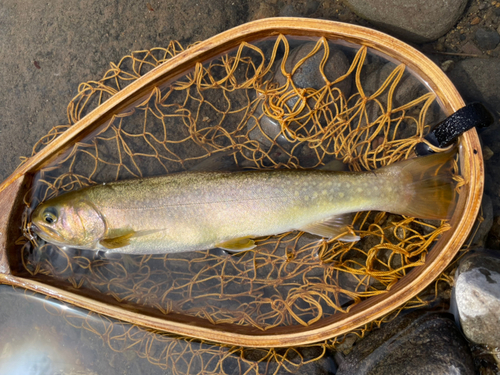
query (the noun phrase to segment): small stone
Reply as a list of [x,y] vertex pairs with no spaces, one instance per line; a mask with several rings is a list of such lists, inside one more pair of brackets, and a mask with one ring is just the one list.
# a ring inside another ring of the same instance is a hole
[[447,314],[438,314],[415,311],[404,315],[400,316],[393,321],[370,333],[355,345],[351,352],[343,358],[335,357],[340,359],[337,375],[357,374],[370,375],[387,375],[404,374],[408,375],[433,374],[474,374],[474,363],[467,343],[458,330],[455,324]]
[[494,156],[494,152],[492,151],[490,147],[486,146],[484,146],[483,149],[483,156],[484,160],[488,160],[491,159],[492,156]]
[[484,28],[481,28],[476,31],[475,35],[475,39],[479,47],[486,50],[490,50],[495,48],[500,42],[500,37],[499,33],[493,30],[489,30]]
[[480,10],[484,10],[487,6],[487,4],[485,3],[481,3],[480,5],[479,3],[478,9]]
[[454,64],[454,61],[452,60],[446,60],[441,64],[441,68],[444,72],[448,72],[449,71],[453,68]]
[[498,322],[500,322],[500,255],[491,251],[483,251],[474,252],[462,259],[457,270],[457,275],[455,283],[455,302],[459,319],[463,330],[468,339],[475,343],[488,345],[491,347],[500,347],[500,331],[498,328]]
[[481,18],[476,16],[471,22],[471,25],[476,25],[480,23],[481,19]]
[[434,49],[437,51],[441,52],[445,50],[445,45],[443,41],[439,41],[435,44]]
[[494,13],[496,16],[500,16],[500,8],[495,8]]
[[482,51],[475,45],[472,42],[468,42],[461,47],[461,52],[472,55],[482,55]]

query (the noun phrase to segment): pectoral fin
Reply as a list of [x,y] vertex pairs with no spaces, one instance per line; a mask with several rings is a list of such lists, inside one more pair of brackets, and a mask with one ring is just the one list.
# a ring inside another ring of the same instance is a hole
[[134,237],[138,237],[155,233],[161,231],[159,230],[138,231],[130,230],[125,231],[119,230],[120,235],[116,235],[110,234],[113,236],[102,239],[99,242],[102,246],[108,249],[114,249],[124,247],[130,245],[131,239]]
[[239,252],[243,251],[250,250],[256,247],[254,240],[248,237],[242,237],[244,238],[240,238],[234,239],[217,244],[215,246],[221,248],[230,252]]
[[104,247],[108,249],[114,249],[124,247],[130,244],[130,239],[137,233],[134,231],[130,231],[130,232],[120,236],[116,237],[106,238],[99,241],[100,244]]
[[328,238],[333,238],[339,236],[340,234],[345,233],[339,240],[345,242],[351,242],[358,241],[360,237],[349,232],[348,226],[352,218],[352,214],[345,214],[336,216],[324,221],[312,223],[304,227],[298,229],[309,233]]

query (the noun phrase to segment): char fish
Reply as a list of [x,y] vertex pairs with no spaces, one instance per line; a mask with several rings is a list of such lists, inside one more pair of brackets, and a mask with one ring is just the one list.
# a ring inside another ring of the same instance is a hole
[[340,240],[351,241],[358,239],[346,226],[345,215],[357,211],[377,210],[427,219],[447,219],[450,215],[454,200],[454,186],[450,167],[454,152],[446,152],[399,162],[373,171],[363,172],[336,172],[321,170],[271,170],[228,172],[184,172],[156,177],[121,181],[92,186],[60,195],[40,204],[34,211],[32,217],[32,230],[44,240],[59,246],[134,254],[150,254],[191,251],[218,247],[233,251],[243,251],[255,247],[254,238],[298,230],[308,232],[322,237],[331,238],[345,234]]

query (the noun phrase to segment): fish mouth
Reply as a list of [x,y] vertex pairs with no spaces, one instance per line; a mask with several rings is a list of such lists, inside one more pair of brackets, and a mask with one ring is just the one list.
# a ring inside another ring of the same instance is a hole
[[55,243],[59,243],[60,245],[61,238],[54,229],[53,229],[42,224],[36,224],[32,222],[31,224],[30,231],[34,233],[43,240],[48,242]]

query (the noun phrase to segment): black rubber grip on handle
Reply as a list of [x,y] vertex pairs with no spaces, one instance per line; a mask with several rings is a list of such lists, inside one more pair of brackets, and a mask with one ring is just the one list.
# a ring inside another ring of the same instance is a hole
[[[474,127],[482,128],[490,125],[495,121],[492,115],[482,103],[476,102],[467,105],[454,113],[439,124],[424,138],[435,147],[443,148],[449,146],[456,140],[458,136]],[[415,150],[416,155],[422,156],[434,153],[426,143],[422,142],[417,144]]]

